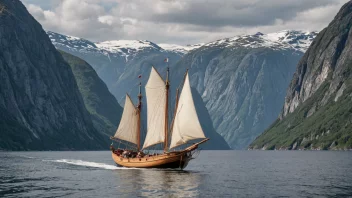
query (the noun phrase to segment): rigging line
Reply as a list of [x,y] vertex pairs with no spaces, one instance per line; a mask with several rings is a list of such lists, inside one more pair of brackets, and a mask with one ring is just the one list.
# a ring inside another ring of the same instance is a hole
[[[143,105],[140,112],[141,116],[140,115],[140,120],[141,126],[140,124],[141,130],[141,137],[143,133],[144,137],[145,140],[146,135],[144,119],[144,115],[143,113],[148,111],[144,110],[145,109],[147,108],[143,106],[147,106],[145,105]],[[142,111],[143,110],[145,111]]]
[[126,146],[127,145],[128,147],[128,142],[127,141],[123,141],[119,139],[112,139],[115,141],[120,143],[118,144],[122,144]]
[[150,89],[156,89],[165,88],[165,86],[164,86],[150,87],[146,86],[145,88]]
[[151,148],[156,145],[163,143],[162,141],[155,143],[148,146],[143,149],[147,149],[146,150],[150,148]]
[[[168,110],[169,108],[169,113],[168,111],[169,115],[168,117],[169,121],[169,123],[170,125],[173,119],[173,115],[175,110],[173,107],[172,102],[171,100],[168,105],[169,106]],[[170,130],[171,125],[168,126],[169,131],[170,133],[171,128]]]

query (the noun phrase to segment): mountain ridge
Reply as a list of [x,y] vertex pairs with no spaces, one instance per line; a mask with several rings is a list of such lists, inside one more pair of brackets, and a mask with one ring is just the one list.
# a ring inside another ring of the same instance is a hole
[[[176,44],[157,44],[147,40],[110,40],[99,42],[94,42],[78,37],[47,31],[47,33],[51,39],[52,43],[55,45],[65,45],[73,50],[82,50],[84,49],[88,51],[94,48],[98,51],[104,51],[114,53],[118,52],[123,53],[128,50],[137,51],[147,48],[159,50],[172,51],[182,54],[186,54],[190,51],[197,49],[203,46],[209,46],[215,44],[219,44],[231,41],[232,45],[237,42],[246,46],[257,47],[267,46],[291,48],[295,48],[304,52],[309,47],[310,43],[317,34],[319,32],[313,31],[283,30],[281,31],[264,34],[260,32],[253,34],[248,34],[225,38],[206,43],[202,43],[183,46]],[[252,40],[249,42],[243,40],[250,39]],[[253,40],[254,38],[258,38],[258,40]],[[130,56],[125,53],[125,56]]]
[[131,85],[139,75],[147,76],[149,71],[148,69],[153,65],[158,69],[164,67],[163,60],[168,56],[171,63],[177,62],[181,56],[179,52],[168,51],[161,48],[156,44],[149,41],[130,40],[110,41],[96,43],[83,39],[47,31],[48,34],[56,48],[74,55],[87,61],[95,70],[99,76],[105,83],[108,87],[110,92],[114,95],[120,104],[123,105],[124,97],[124,93],[132,93],[132,88],[126,85]]
[[232,149],[244,149],[267,127],[276,119],[284,102],[285,91],[294,72],[296,65],[304,53],[292,47],[282,49],[263,46],[254,48],[242,45],[242,43],[237,44],[237,39],[234,45],[232,40],[224,40],[221,42],[215,42],[201,47],[188,53],[174,66],[171,75],[174,83],[178,84],[182,80],[180,77],[188,67],[192,86],[197,89],[205,103],[217,132],[222,135],[229,144]]
[[221,39],[211,42],[205,44],[202,46],[211,46],[216,45],[226,47],[238,47],[243,46],[241,47],[255,48],[268,47],[274,49],[295,49],[305,53],[313,39],[317,34],[315,31],[311,32],[304,31],[288,30],[282,30],[282,31],[265,34],[259,32],[255,34],[249,35],[243,35],[237,36]]
[[54,45],[58,47],[62,46],[62,47],[66,46],[69,50],[76,51],[80,51],[85,53],[92,52],[101,53],[107,56],[107,52],[108,53],[116,54],[122,56],[133,56],[138,52],[144,50],[148,50],[167,51],[167,49],[163,49],[158,45],[150,41],[146,40],[111,40],[99,42],[93,42],[86,39],[68,35],[66,35],[50,31],[46,31],[51,40]]
[[249,149],[278,149],[293,150],[298,149],[329,150],[347,150],[352,148],[352,84],[351,80],[352,74],[352,1],[350,1],[343,6],[329,25],[319,33],[297,66],[296,71],[288,88],[284,104],[278,120],[274,123],[250,145]]
[[[176,57],[170,57],[170,68],[171,88],[179,84],[186,68],[190,69],[192,87],[196,88],[203,98],[217,132],[221,134],[233,149],[243,149],[263,130],[271,124],[276,118],[281,109],[285,92],[296,65],[303,54],[306,45],[310,43],[315,35],[315,32],[291,31],[283,31],[266,35],[259,33],[251,35],[238,36],[207,43],[190,50],[184,56],[178,52],[173,53]],[[137,58],[124,60],[106,68],[121,67],[120,71],[110,70],[109,74],[114,73],[114,80],[109,80],[106,75],[99,75],[103,79],[117,99],[122,105],[125,93],[138,93],[137,76],[142,75],[142,84],[146,83],[150,70],[151,65],[155,66],[163,77],[167,71],[163,61],[167,54],[141,51]],[[267,103],[268,109],[255,105],[256,101],[260,104]],[[231,105],[230,96],[236,98],[235,106]],[[274,79],[280,83],[277,89],[273,87]],[[244,115],[247,108],[251,108],[251,114]],[[264,95],[253,96],[254,92],[264,93]],[[87,57],[80,55],[83,59],[88,60],[93,56]],[[94,68],[99,73],[100,68],[97,64]],[[268,96],[279,93],[278,97]],[[263,113],[271,115],[263,118]],[[259,85],[265,81],[266,86]],[[277,104],[266,100],[269,98]],[[220,100],[229,101],[223,104]],[[241,75],[233,75],[237,72],[241,73]],[[140,58],[147,55],[148,59]],[[245,100],[252,101],[245,104]],[[249,83],[245,84],[246,77]],[[215,95],[220,94],[220,99]],[[247,76],[241,79],[243,74]],[[261,110],[256,111],[257,107]],[[221,119],[226,117],[225,121]]]

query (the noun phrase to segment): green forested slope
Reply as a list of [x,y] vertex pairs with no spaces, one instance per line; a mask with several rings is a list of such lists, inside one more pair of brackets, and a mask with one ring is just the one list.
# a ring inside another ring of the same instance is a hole
[[266,131],[253,142],[249,147],[256,149],[262,148],[267,149],[352,149],[352,90],[351,81],[350,79],[348,87],[340,97],[336,103],[332,97],[326,105],[322,107],[309,117],[307,115],[310,109],[315,105],[314,102],[322,99],[324,91],[329,87],[328,83],[324,84],[317,92],[316,94],[309,99],[292,113],[282,120],[278,120]]
[[122,113],[122,107],[118,103],[114,96],[110,93],[107,87],[104,82],[100,79],[95,71],[88,63],[81,59],[77,57],[62,51],[60,51],[63,57],[69,65],[70,65],[76,80],[77,84],[82,96],[84,103],[92,118],[94,126],[98,131],[108,136],[112,136],[114,133],[120,120]]

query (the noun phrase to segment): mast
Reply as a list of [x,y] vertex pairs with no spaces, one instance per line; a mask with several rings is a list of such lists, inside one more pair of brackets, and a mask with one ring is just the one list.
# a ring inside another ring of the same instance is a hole
[[164,152],[167,152],[168,148],[168,107],[169,91],[169,85],[170,87],[169,80],[169,67],[167,64],[167,70],[165,86],[166,90],[166,94],[165,111],[165,131],[164,148]]
[[174,119],[176,115],[177,111],[178,103],[179,96],[178,98],[179,92],[179,87],[178,89],[177,87],[176,92],[175,104],[173,117],[170,128],[171,132],[170,130],[170,138],[172,138],[172,131],[174,123]]
[[140,144],[141,128],[141,112],[142,104],[141,99],[142,101],[141,86],[141,81],[139,84],[138,104],[137,107],[138,116],[137,129],[137,151],[140,151]]
[[185,73],[184,76],[182,83],[183,84],[180,84],[178,88],[176,90],[176,95],[175,102],[174,113],[171,124],[170,129],[171,129],[170,134],[170,138],[172,138],[172,131],[176,115],[178,106],[179,98],[179,92],[180,86],[181,88],[184,84],[186,77],[186,76],[188,72],[188,68],[187,68]]

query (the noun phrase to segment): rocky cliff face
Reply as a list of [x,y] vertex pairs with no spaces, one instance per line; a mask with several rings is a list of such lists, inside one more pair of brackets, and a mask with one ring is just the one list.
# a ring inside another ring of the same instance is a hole
[[[170,57],[170,61],[174,63],[180,59],[178,63],[170,65],[171,75],[171,90],[174,91],[181,81],[186,68],[190,68],[192,85],[201,94],[216,129],[234,149],[242,149],[248,146],[251,141],[275,120],[283,105],[286,89],[295,70],[296,65],[316,35],[317,32],[285,31],[268,34],[258,33],[254,35],[246,35],[223,39],[208,43],[185,47],[161,44],[160,46],[144,41],[112,41],[100,43],[95,43],[78,38],[47,32],[56,47],[81,57],[92,65],[99,75],[107,84],[110,90],[122,105],[126,91],[133,97],[138,91],[138,83],[137,76],[142,73],[142,84],[146,84],[152,63],[164,77],[166,72],[166,67],[163,61],[165,57]],[[113,64],[109,66],[101,66],[107,64]]]
[[222,136],[218,134],[214,128],[213,123],[206,107],[201,96],[199,94],[196,89],[192,88],[192,94],[199,120],[201,124],[204,133],[207,138],[210,138],[210,140],[200,146],[201,148],[211,150],[226,150],[231,148],[229,146]]
[[48,31],[47,33],[52,41],[56,48],[79,57],[88,62],[96,71],[99,76],[106,84],[111,92],[121,104],[123,104],[125,93],[131,93],[132,96],[137,89],[138,76],[141,75],[145,77],[149,76],[150,69],[153,64],[158,69],[165,67],[163,60],[167,57],[169,57],[171,63],[175,63],[180,59],[183,54],[178,50],[172,50],[164,49],[152,42],[143,40],[120,40],[100,42],[95,43],[84,39],[60,34]]
[[350,35],[351,19],[350,15],[351,15],[350,7],[347,3],[337,15],[330,25],[319,34],[310,47],[298,65],[297,69],[288,89],[282,114],[282,116],[286,116],[288,113],[292,113],[298,105],[300,105],[314,94],[328,78],[331,73],[332,82],[333,81],[321,104],[324,105],[331,94],[336,92],[336,90],[342,86],[341,72],[341,65],[346,65],[346,61],[349,61],[348,56],[352,55],[351,47],[347,41],[348,41]]
[[285,91],[290,79],[294,72],[295,66],[311,41],[315,37],[316,33],[309,33],[294,31],[285,31],[266,35],[259,33],[252,35],[241,36],[224,39],[209,43],[185,55],[176,65],[173,73],[175,78],[183,73],[187,67],[190,69],[191,83],[198,91],[202,96],[216,129],[225,139],[233,149],[242,149],[249,145],[250,142],[276,119],[284,101]]
[[284,106],[279,120],[270,127],[265,133],[252,143],[251,148],[290,149],[304,149],[308,148],[315,149],[346,149],[352,147],[351,102],[352,41],[352,1],[344,5],[329,26],[319,33],[308,50],[300,61],[289,87],[287,93]]
[[85,106],[91,115],[93,123],[96,129],[103,134],[108,137],[112,136],[116,130],[122,114],[122,107],[118,103],[114,96],[110,93],[107,87],[104,82],[100,79],[95,71],[88,63],[81,59],[77,57],[62,51],[60,51],[63,57],[70,66],[74,75],[79,89],[83,98]]
[[11,150],[54,150],[101,149],[106,147],[105,140],[94,128],[89,114],[85,107],[80,93],[70,67],[63,59],[59,52],[55,48],[41,26],[28,12],[21,2],[17,0],[2,0],[0,3],[0,88],[0,149]]
[[[140,80],[144,86],[149,78],[151,67],[153,64],[159,71],[164,78],[166,75],[166,64],[163,60],[167,57],[174,63],[186,52],[191,51],[201,46],[199,45],[185,47],[177,46],[163,45],[164,49],[148,41],[110,41],[99,43],[95,43],[79,38],[59,34],[51,32],[47,32],[53,43],[58,49],[62,49],[68,52],[81,57],[89,62],[95,63],[94,67],[98,74],[101,70],[100,66],[104,68],[115,69],[122,69],[120,73],[110,71],[106,73],[109,75],[115,75],[113,81],[110,81],[104,73],[99,74],[106,82],[111,82],[109,88],[123,105],[126,92],[130,94],[136,105],[137,103],[138,84]],[[194,98],[197,110],[204,132],[211,140],[202,146],[202,148],[214,150],[225,149],[230,149],[225,140],[217,133],[214,128],[208,112],[201,98],[196,90],[194,90]],[[170,95],[174,98],[176,86],[180,83],[172,80]],[[74,73],[78,82],[79,88],[86,83],[80,83],[80,77],[77,78],[78,73],[82,73],[82,69],[78,69],[76,74],[74,67],[73,69]],[[143,126],[146,126],[146,111],[142,111],[142,116]],[[82,94],[88,110],[90,113],[92,108],[87,106],[86,98],[84,93]],[[71,59],[69,54],[63,52],[65,60]],[[94,111],[98,111],[101,107],[94,106]],[[103,66],[96,64],[100,61],[104,62]],[[143,98],[143,104],[147,104],[144,96]],[[101,93],[96,95],[97,98],[105,93]],[[94,124],[97,125],[95,118],[93,117]],[[142,133],[142,140],[145,136],[145,133]],[[79,63],[80,67],[86,64]],[[182,72],[179,77],[182,78],[183,74]],[[143,94],[145,97],[144,89],[142,89]],[[142,74],[141,79],[137,77]],[[173,68],[173,64],[169,67]],[[173,107],[172,103],[169,107]],[[72,65],[70,60],[68,62]]]

